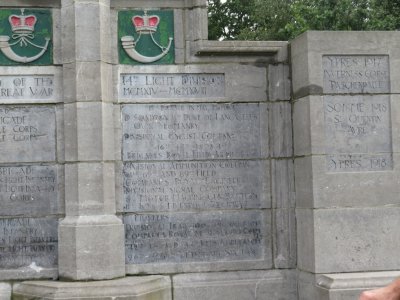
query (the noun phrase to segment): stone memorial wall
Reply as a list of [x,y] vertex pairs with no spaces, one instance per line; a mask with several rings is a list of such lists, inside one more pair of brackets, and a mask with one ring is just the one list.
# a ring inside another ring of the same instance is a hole
[[324,107],[326,127],[327,151],[327,159],[328,169],[333,172],[349,172],[389,170],[393,168],[392,153],[392,139],[390,127],[390,86],[389,56],[366,56],[358,55],[346,56],[323,56],[324,87],[324,94],[338,94],[333,96],[324,96]]
[[[200,271],[218,271],[274,268],[274,253],[282,258],[276,265],[292,267],[294,251],[287,245],[293,243],[293,225],[280,231],[272,224],[274,218],[283,224],[293,224],[293,204],[281,195],[273,194],[271,169],[279,163],[270,155],[270,133],[289,120],[281,121],[290,115],[289,96],[274,87],[270,90],[276,92],[274,105],[268,102],[268,82],[280,81],[288,74],[284,64],[276,64],[282,68],[282,73],[268,79],[268,64],[256,66],[253,61],[239,65],[225,57],[225,63],[217,58],[215,64],[205,61],[201,64],[191,63],[195,57],[186,56],[178,49],[199,34],[198,30],[183,21],[199,17],[205,12],[200,6],[193,10],[167,9],[158,10],[127,10],[117,5],[114,15],[118,20],[119,57],[118,76],[114,75],[114,88],[118,101],[115,117],[120,123],[117,134],[117,152],[122,154],[116,170],[117,176],[116,194],[117,208],[125,226],[125,260],[128,274],[147,273],[155,274]],[[155,32],[151,40],[142,40],[140,19],[147,17],[161,20],[159,24],[174,22],[174,27],[165,25],[165,33]],[[175,61],[168,60],[169,52],[163,53],[154,62],[157,45],[167,45],[170,37],[175,47]],[[284,182],[275,188],[288,189],[291,181],[290,164],[282,160],[284,170],[281,175]],[[290,149],[281,150],[276,144],[273,156],[287,158],[290,154]],[[286,140],[292,137],[285,129],[285,137],[273,138],[286,146]],[[136,32],[121,23],[127,19]],[[148,49],[148,57],[143,57],[145,44]],[[270,108],[276,113],[270,119]],[[276,206],[272,206],[272,196]]]
[[[58,253],[58,222],[63,213],[64,185],[63,166],[59,163],[63,161],[60,142],[62,138],[62,95],[61,68],[52,65],[60,59],[53,50],[56,43],[57,25],[52,22],[57,22],[59,11],[51,9],[39,9],[29,8],[15,9],[1,8],[1,21],[2,35],[0,39],[0,147],[1,151],[0,164],[0,280],[57,277]],[[28,37],[19,32],[18,22],[24,18],[33,22],[24,29],[31,32]],[[6,37],[11,40],[7,49]],[[38,49],[39,43],[45,47]]]
[[253,103],[239,104],[192,103],[188,104],[135,104],[123,105],[121,112],[122,123],[123,193],[124,216],[126,243],[125,251],[127,264],[133,269],[146,268],[146,264],[173,264],[169,268],[171,272],[186,263],[213,263],[213,270],[218,262],[222,269],[232,268],[232,261],[249,262],[260,261],[256,264],[262,268],[271,266],[271,217],[270,210],[269,164],[267,151],[268,113],[266,104]]
[[[231,277],[241,270],[246,282],[256,283],[262,278],[272,278],[272,290],[283,289],[283,295],[294,295],[295,242],[290,89],[287,42],[258,43],[259,48],[249,49],[247,43],[237,43],[232,53],[232,44],[220,49],[217,42],[205,46],[200,43],[207,40],[207,1],[151,1],[128,3],[124,1],[41,1],[21,7],[18,1],[13,0],[0,6],[0,144],[2,151],[0,162],[0,296],[19,298],[50,296],[65,281],[111,279],[131,275],[126,281],[136,281],[139,274],[167,275],[146,278],[159,278],[154,289],[168,299],[173,278],[167,274],[203,272],[207,279],[209,272],[228,271]],[[33,297],[30,283],[18,284],[22,279],[58,279],[54,284],[36,290]],[[100,25],[92,26],[86,20],[100,20]],[[215,56],[207,51],[222,52]],[[107,289],[108,283],[98,289]]]
[[9,0],[0,4],[0,300],[55,299],[138,299],[145,297],[157,300],[246,299],[294,300],[354,299],[362,289],[382,284],[400,274],[386,271],[399,269],[398,253],[400,236],[398,231],[400,182],[399,155],[399,89],[400,35],[396,32],[308,32],[289,42],[208,41],[207,0],[79,0],[31,1]]
[[[298,248],[298,266],[302,271],[299,277],[299,299],[357,299],[360,291],[369,287],[360,283],[361,278],[387,275],[372,272],[399,268],[395,253],[398,247],[399,232],[393,224],[399,220],[398,181],[399,177],[398,154],[398,88],[399,76],[397,71],[399,55],[395,41],[399,37],[394,33],[363,33],[335,32],[327,33],[309,32],[293,42],[292,53],[294,104],[294,135]],[[310,52],[314,53],[308,61],[303,60]],[[346,281],[346,287],[341,283]]]

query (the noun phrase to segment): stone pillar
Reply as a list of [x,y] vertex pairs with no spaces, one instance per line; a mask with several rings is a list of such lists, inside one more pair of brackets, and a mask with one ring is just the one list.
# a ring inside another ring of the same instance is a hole
[[389,282],[397,273],[372,273],[378,271],[392,271],[400,268],[398,256],[400,244],[400,234],[398,224],[400,218],[399,197],[400,190],[399,145],[399,103],[398,99],[400,75],[399,71],[400,54],[397,47],[400,36],[397,32],[378,33],[368,32],[307,32],[292,42],[292,58],[294,105],[294,136],[297,228],[298,238],[299,299],[356,299],[361,290],[378,286]]
[[66,218],[59,224],[59,277],[74,280],[96,280],[117,278],[125,275],[123,224],[115,215],[114,137],[113,108],[111,88],[112,76],[110,60],[110,0],[73,1],[65,0],[62,3],[63,61],[64,70],[65,132],[65,174],[66,204]]

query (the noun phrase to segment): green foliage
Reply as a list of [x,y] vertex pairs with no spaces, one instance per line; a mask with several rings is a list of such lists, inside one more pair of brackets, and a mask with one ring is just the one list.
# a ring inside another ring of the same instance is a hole
[[210,16],[209,21],[209,39],[235,39],[244,28],[249,28],[254,24],[255,0],[230,0],[222,4],[220,0],[209,0],[209,12]]
[[308,30],[393,30],[400,29],[400,0],[249,0],[227,0],[224,4],[219,0],[208,0],[210,16],[210,39],[270,40],[289,40]]
[[371,19],[368,25],[369,30],[400,30],[400,0],[373,0],[373,8],[371,11]]

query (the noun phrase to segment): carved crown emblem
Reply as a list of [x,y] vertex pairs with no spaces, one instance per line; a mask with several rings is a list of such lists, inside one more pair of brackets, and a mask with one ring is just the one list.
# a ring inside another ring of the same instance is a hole
[[157,31],[157,27],[159,23],[160,19],[159,17],[155,15],[151,16],[148,16],[146,11],[145,11],[143,16],[134,16],[132,19],[133,24],[137,33],[149,34]]
[[12,30],[13,33],[31,33],[34,31],[34,27],[37,21],[37,17],[33,15],[29,15],[25,16],[24,14],[24,10],[21,10],[22,15],[11,15],[9,16],[9,20]]

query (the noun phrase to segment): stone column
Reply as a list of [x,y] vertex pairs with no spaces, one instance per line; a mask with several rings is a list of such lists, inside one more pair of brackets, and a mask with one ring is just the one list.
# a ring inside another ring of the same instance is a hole
[[386,283],[399,274],[389,272],[400,268],[399,252],[400,238],[398,223],[400,218],[399,183],[400,178],[399,157],[399,107],[400,54],[398,47],[400,35],[396,32],[307,32],[292,42],[292,64],[294,101],[293,108],[297,225],[298,239],[299,299],[356,299],[362,290],[379,286]]
[[97,280],[117,278],[125,275],[123,224],[115,215],[114,136],[113,110],[111,80],[112,76],[110,59],[110,0],[62,0],[62,18],[65,118],[65,165],[66,217],[59,225],[59,277],[74,280]]

